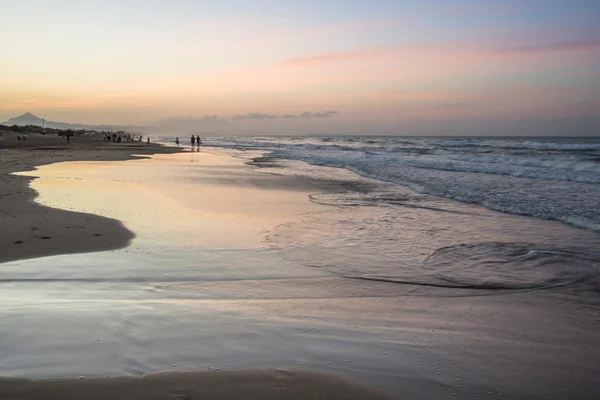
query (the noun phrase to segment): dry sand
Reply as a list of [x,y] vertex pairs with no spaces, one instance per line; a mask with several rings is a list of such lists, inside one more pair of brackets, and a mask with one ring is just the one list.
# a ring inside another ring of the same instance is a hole
[[134,236],[120,221],[89,214],[71,212],[42,206],[32,201],[37,195],[35,191],[29,187],[30,177],[15,175],[11,173],[33,170],[36,166],[65,161],[78,161],[125,160],[152,154],[177,152],[178,149],[143,143],[124,142],[120,143],[106,142],[100,137],[75,137],[68,144],[63,137],[31,134],[26,142],[15,140],[15,133],[5,133],[5,146],[0,149],[0,262],[51,255],[109,250],[126,247]]

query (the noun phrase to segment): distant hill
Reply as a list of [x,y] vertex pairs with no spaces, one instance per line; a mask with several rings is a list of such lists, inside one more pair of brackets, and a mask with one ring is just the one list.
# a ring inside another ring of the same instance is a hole
[[158,121],[151,125],[139,126],[107,125],[89,125],[58,122],[45,120],[29,112],[13,118],[11,118],[0,125],[14,126],[12,125],[25,126],[31,125],[55,129],[89,130],[108,131],[118,131],[120,130],[135,133],[160,134],[181,134],[194,133],[207,134],[228,129],[230,125],[228,121],[216,115],[207,115],[200,117],[174,117]]
[[45,120],[29,112],[10,119],[2,124],[8,126],[17,125],[22,126],[31,125],[49,128],[60,129],[68,129],[79,130],[83,129],[104,130],[108,130],[112,131],[119,130],[135,131],[138,127],[126,126],[91,125],[77,124],[58,122]]
[[43,126],[43,119],[36,116],[31,113],[27,112],[17,117],[11,118],[3,124],[11,126],[14,125],[30,125]]

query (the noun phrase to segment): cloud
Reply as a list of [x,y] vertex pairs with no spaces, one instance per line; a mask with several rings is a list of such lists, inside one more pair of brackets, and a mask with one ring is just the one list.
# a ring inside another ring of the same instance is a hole
[[256,120],[269,119],[284,118],[288,119],[293,118],[324,118],[333,116],[339,114],[336,110],[328,110],[321,112],[306,112],[299,114],[287,114],[280,116],[271,114],[263,113],[250,112],[246,114],[233,115],[231,119],[237,120],[241,120],[252,119]]
[[282,117],[284,118],[324,118],[340,114],[336,111],[332,110],[327,110],[329,111],[319,112],[305,112],[301,114],[296,115],[292,114],[287,114]]
[[269,119],[278,118],[276,117],[278,116],[264,113],[258,113],[253,112],[249,113],[240,115],[235,115],[234,114],[233,119],[241,120],[248,119]]
[[219,120],[219,116],[215,114],[211,115],[206,115],[202,117],[202,121],[217,121]]
[[290,58],[277,63],[278,65],[287,66],[300,66],[325,63],[358,60],[369,57],[388,54],[394,48],[385,48],[377,47],[375,48],[369,48],[355,51],[347,52],[333,53],[313,56]]
[[515,46],[503,48],[497,51],[501,53],[522,54],[539,54],[565,52],[576,52],[600,49],[600,38],[587,38],[578,40],[543,43]]
[[573,40],[553,41],[541,39],[537,42],[532,43],[529,37],[516,38],[512,41],[530,42],[527,44],[503,46],[489,41],[476,39],[465,41],[454,41],[413,44],[402,44],[387,46],[371,47],[345,52],[332,53],[285,59],[273,65],[281,67],[305,67],[365,60],[378,58],[386,60],[392,59],[409,61],[420,56],[461,57],[461,58],[478,56],[495,55],[501,56],[510,55],[518,56],[539,55],[562,53],[580,53],[591,52],[600,50],[600,38],[593,36]]

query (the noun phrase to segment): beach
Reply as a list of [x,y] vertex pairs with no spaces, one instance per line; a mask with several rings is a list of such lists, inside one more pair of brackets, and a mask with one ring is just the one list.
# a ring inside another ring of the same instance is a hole
[[86,379],[40,380],[34,381],[22,379],[0,380],[0,396],[4,399],[46,399],[50,398],[71,399],[85,398],[90,399],[184,399],[208,398],[213,399],[288,399],[292,400],[313,399],[365,399],[384,400],[389,398],[380,393],[338,378],[312,373],[280,370],[267,372],[234,372],[174,373],[154,374],[141,377],[131,377]]
[[66,161],[87,160],[123,160],[146,156],[157,153],[171,153],[177,150],[154,145],[149,147],[144,143],[105,143],[101,137],[78,137],[68,144],[64,138],[53,135],[32,134],[27,142],[17,142],[15,134],[7,135],[5,148],[1,148],[0,171],[0,223],[3,228],[0,232],[0,262],[18,259],[68,253],[99,251],[120,248],[128,244],[135,235],[118,221],[105,218],[95,215],[86,215],[42,206],[32,201],[37,195],[29,186],[32,177],[18,176],[11,173],[29,171],[37,166]]
[[[63,202],[58,208],[48,207],[32,201],[38,194],[28,185],[35,176],[15,175],[11,173],[29,171],[39,166],[67,161],[89,161],[98,162],[136,159],[156,154],[172,154],[180,151],[175,148],[133,143],[106,143],[100,138],[77,138],[66,144],[63,138],[38,135],[29,139],[28,143],[2,150],[1,181],[3,197],[0,205],[2,213],[0,239],[1,243],[0,262],[62,254],[86,253],[120,249],[130,244],[136,235],[118,220],[93,214],[65,210],[71,206]],[[85,398],[100,399],[111,398],[170,399],[175,398],[188,399],[200,397],[227,399],[242,398],[255,399],[301,399],[312,398],[335,399],[384,399],[389,397],[380,392],[324,373],[281,369],[256,371],[252,368],[245,371],[221,371],[217,368],[207,372],[186,372],[154,373],[117,375],[112,378],[97,374],[84,380],[79,377],[69,378],[75,370],[63,373],[43,372],[34,380],[22,378],[0,378],[0,397],[8,399],[69,398]],[[291,181],[288,187],[306,189],[310,185]],[[9,376],[11,365],[9,360],[3,372]],[[10,286],[12,278],[2,280],[4,286]],[[10,307],[3,309],[3,314],[10,318]],[[63,375],[61,379],[38,379]],[[260,178],[254,184],[261,185]]]
[[366,398],[447,399],[451,398],[592,399],[598,392],[597,376],[600,354],[594,341],[598,330],[597,263],[598,233],[559,222],[497,212],[477,205],[419,193],[408,188],[361,176],[348,170],[260,156],[240,158],[209,147],[198,153],[165,147],[72,140],[69,149],[62,142],[36,144],[33,138],[29,149],[2,149],[0,278],[3,322],[0,346],[0,395],[7,398],[41,398],[50,391],[60,398],[125,395],[141,398]]

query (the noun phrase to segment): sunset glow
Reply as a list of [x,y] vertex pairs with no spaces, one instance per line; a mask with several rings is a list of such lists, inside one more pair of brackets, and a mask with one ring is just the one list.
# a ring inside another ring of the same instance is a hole
[[[502,120],[506,129],[519,129],[526,121],[538,121],[531,134],[542,134],[559,120],[579,119],[567,128],[586,135],[600,119],[600,3],[595,1],[388,1],[341,1],[292,3],[284,1],[229,1],[213,2],[178,0],[166,2],[121,1],[12,1],[0,3],[4,23],[0,27],[3,61],[0,65],[0,122],[27,111],[57,121],[92,124],[123,124],[146,125],[172,117],[216,115],[232,123],[232,133],[250,131],[258,124],[269,132],[293,132],[441,134],[440,127],[450,122],[455,134],[499,134],[504,132],[482,128]],[[306,115],[301,118],[283,118],[283,115]]]

